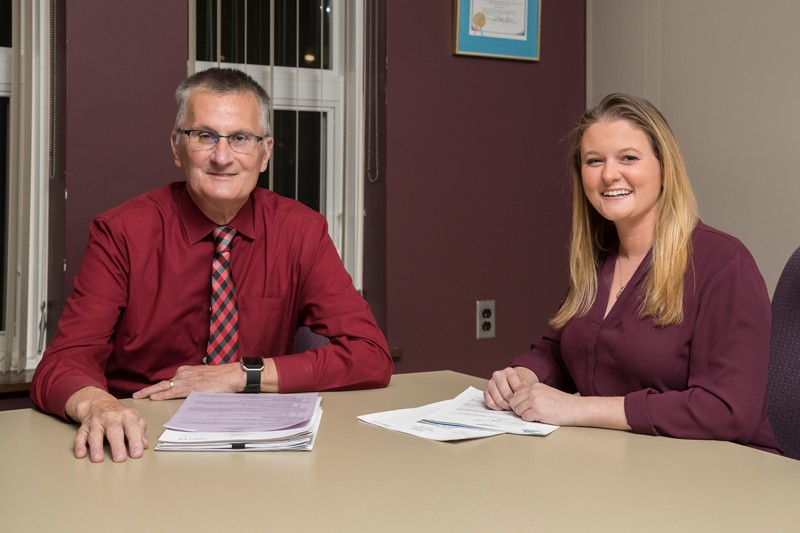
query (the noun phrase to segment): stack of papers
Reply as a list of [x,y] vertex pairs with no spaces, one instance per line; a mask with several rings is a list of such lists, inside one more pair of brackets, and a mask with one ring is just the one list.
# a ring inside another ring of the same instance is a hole
[[321,399],[317,393],[289,394],[254,394],[202,393],[192,392],[171,419],[164,425],[166,429],[160,437],[154,450],[161,451],[308,451],[312,450],[322,415]]
[[432,440],[445,441],[482,438],[505,433],[545,436],[556,430],[559,426],[525,421],[511,411],[497,411],[489,409],[483,401],[483,393],[474,387],[470,387],[455,398],[416,408],[404,409],[364,415],[357,417],[361,421],[396,431],[402,432]]

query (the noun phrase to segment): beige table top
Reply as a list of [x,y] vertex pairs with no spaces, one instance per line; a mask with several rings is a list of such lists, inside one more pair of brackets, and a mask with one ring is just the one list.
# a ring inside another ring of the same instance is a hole
[[[729,443],[680,440],[589,428],[560,428],[548,437],[502,435],[479,440],[450,443],[435,442],[358,422],[356,415],[407,407],[414,407],[453,397],[470,385],[483,387],[485,380],[451,372],[395,375],[387,390],[323,393],[324,416],[313,452],[146,452],[142,459],[96,464],[71,457],[75,427],[31,409],[0,412],[0,531],[177,531],[481,531],[524,530],[559,531],[800,531],[800,462]],[[125,400],[140,409],[149,423],[147,435],[152,447],[162,430],[161,426],[181,403]]]

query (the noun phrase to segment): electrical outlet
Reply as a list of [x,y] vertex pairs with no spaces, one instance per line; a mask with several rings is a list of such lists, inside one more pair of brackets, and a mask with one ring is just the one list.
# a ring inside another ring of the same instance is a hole
[[495,338],[496,332],[496,321],[495,300],[478,300],[476,303],[476,339],[480,339]]

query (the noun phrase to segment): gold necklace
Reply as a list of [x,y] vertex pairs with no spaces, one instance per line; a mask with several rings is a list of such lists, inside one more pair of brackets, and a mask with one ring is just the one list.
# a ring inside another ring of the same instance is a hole
[[621,258],[622,257],[618,256],[618,270],[620,286],[619,290],[616,292],[615,299],[619,299],[620,296],[624,290],[627,284],[627,283],[623,284],[622,281],[623,277],[622,276],[622,263]]

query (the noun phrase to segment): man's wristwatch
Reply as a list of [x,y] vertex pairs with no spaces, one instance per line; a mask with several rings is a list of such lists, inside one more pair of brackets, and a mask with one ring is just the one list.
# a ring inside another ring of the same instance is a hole
[[246,373],[246,384],[243,392],[248,393],[259,393],[261,389],[261,376],[264,369],[264,362],[262,357],[242,357],[240,361],[241,367]]

